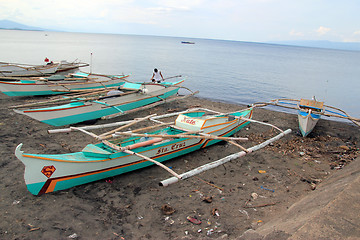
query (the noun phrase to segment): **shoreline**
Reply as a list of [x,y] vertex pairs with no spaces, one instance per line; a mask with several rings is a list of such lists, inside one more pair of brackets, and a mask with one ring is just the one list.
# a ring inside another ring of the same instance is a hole
[[[159,182],[169,177],[168,173],[159,167],[153,166],[117,176],[107,181],[103,180],[36,197],[27,190],[23,179],[24,167],[14,154],[15,147],[21,142],[25,143],[23,149],[30,153],[61,153],[79,151],[87,144],[93,142],[92,138],[79,132],[60,134],[48,134],[46,130],[55,128],[14,112],[6,108],[34,98],[10,98],[1,93],[1,126],[2,158],[0,164],[1,214],[5,218],[0,224],[0,238],[5,239],[162,239],[187,239],[210,238],[235,239],[249,229],[255,230],[275,220],[300,199],[316,191],[317,187],[329,177],[345,168],[359,156],[360,139],[358,127],[346,123],[321,119],[309,137],[305,138],[300,137],[295,114],[274,111],[262,108],[255,108],[253,119],[270,123],[284,130],[291,128],[293,132],[263,149],[167,187],[158,186]],[[154,108],[108,120],[98,120],[96,124],[127,120],[156,113],[161,114],[199,106],[224,112],[237,110],[243,106],[194,97],[164,104]],[[224,143],[219,143],[207,148],[164,162],[169,167],[180,173],[240,151],[237,147]],[[247,128],[240,131],[236,136],[250,138],[243,146],[250,147],[271,137],[276,133],[267,126],[251,123]],[[196,218],[202,222],[198,225],[189,221],[188,217]],[[169,216],[162,209],[167,206],[174,210]],[[283,231],[278,236],[287,236]]]

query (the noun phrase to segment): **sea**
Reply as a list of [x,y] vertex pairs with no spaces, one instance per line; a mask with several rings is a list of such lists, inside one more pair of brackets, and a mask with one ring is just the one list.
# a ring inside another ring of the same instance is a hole
[[[199,91],[198,97],[218,101],[237,104],[251,104],[257,102],[265,102],[273,99],[284,98],[298,99],[303,98],[311,99],[314,95],[318,101],[324,101],[326,105],[334,106],[343,110],[353,117],[360,118],[360,51],[353,51],[304,47],[237,41],[176,37],[106,34],[7,30],[0,30],[0,62],[24,63],[31,64],[43,64],[46,57],[53,61],[65,60],[70,61],[79,61],[89,63],[89,67],[80,70],[96,73],[109,74],[131,74],[131,81],[149,82],[154,68],[158,68],[166,79],[179,74],[186,78],[184,86],[194,91]],[[193,42],[195,44],[185,44],[181,41]]]

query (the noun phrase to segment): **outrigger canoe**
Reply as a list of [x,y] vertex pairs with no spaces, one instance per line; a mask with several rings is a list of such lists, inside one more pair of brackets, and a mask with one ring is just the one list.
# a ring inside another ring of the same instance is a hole
[[56,72],[60,65],[60,63],[55,63],[47,65],[37,65],[17,64],[2,62],[0,62],[0,77],[24,76],[41,76],[53,74]]
[[83,67],[89,66],[89,64],[75,61],[73,62],[67,62],[65,59],[60,62],[55,62],[50,64],[40,65],[34,65],[18,63],[14,63],[0,62],[0,77],[10,77],[41,76],[50,75],[58,72],[67,71],[78,68]]
[[[135,133],[146,128],[131,132],[118,132],[122,129],[127,129],[136,122],[152,119],[148,117],[135,120],[114,130],[100,135],[96,135],[83,129],[72,127],[71,130],[79,130],[89,134],[102,142],[95,144],[89,144],[80,152],[64,154],[34,154],[26,153],[21,150],[22,144],[18,145],[15,151],[15,155],[25,166],[24,178],[27,188],[32,194],[37,195],[66,189],[91,182],[111,177],[155,164],[164,166],[161,162],[186,154],[222,141],[248,140],[244,138],[233,138],[229,137],[249,124],[253,113],[253,107],[225,114],[210,114],[205,111],[186,111],[177,115],[175,122],[166,123],[156,120],[159,126],[169,125],[145,134]],[[120,139],[119,136],[128,136]],[[107,140],[113,136],[113,140]],[[171,169],[166,169],[171,173]]]
[[320,113],[322,113],[326,110],[324,108],[324,104],[325,103],[314,100],[301,99],[298,105],[299,110],[298,111],[298,118],[299,128],[301,133],[303,137],[306,137],[314,128],[321,117]]
[[344,111],[338,108],[326,105],[325,106],[324,102],[317,101],[314,96],[312,100],[304,99],[275,99],[268,102],[260,102],[252,104],[255,107],[261,107],[269,105],[281,107],[289,109],[293,109],[297,111],[299,128],[301,134],[304,138],[309,135],[315,127],[321,116],[333,117],[350,120],[352,122],[356,125],[360,127],[360,119],[352,117]]
[[46,77],[17,78],[17,81],[0,81],[0,91],[9,96],[30,96],[51,95],[55,95],[68,93],[75,90],[94,90],[101,89],[118,86],[124,83],[129,75],[108,75],[89,73],[81,72],[77,72],[66,76],[62,75],[54,75]]
[[108,96],[104,95],[111,92],[105,89],[100,96],[92,97],[87,96],[87,98],[81,97],[74,98],[61,98],[64,102],[68,99],[68,103],[59,105],[40,108],[22,109],[14,109],[15,112],[20,113],[47,124],[54,126],[60,126],[77,123],[85,121],[92,120],[111,115],[124,112],[142,107],[156,102],[163,101],[168,98],[177,94],[179,90],[180,86],[178,86],[183,80],[169,84],[144,83],[140,84],[127,82],[120,86],[120,91],[115,91],[115,93]]

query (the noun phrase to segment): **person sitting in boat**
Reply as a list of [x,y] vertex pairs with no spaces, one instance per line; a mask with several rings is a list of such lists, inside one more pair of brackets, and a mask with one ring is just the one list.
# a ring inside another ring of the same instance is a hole
[[152,76],[150,80],[155,83],[155,82],[160,83],[162,79],[163,82],[164,80],[164,79],[162,75],[161,71],[160,71],[156,68],[155,68]]

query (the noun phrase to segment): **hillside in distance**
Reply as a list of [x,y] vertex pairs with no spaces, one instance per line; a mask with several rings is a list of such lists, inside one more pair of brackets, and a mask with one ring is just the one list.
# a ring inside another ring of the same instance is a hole
[[299,40],[295,40],[293,41],[274,41],[268,42],[266,43],[275,44],[285,45],[296,46],[306,47],[323,48],[332,49],[345,50],[356,51],[360,51],[360,42],[337,42],[322,40],[317,41],[315,40],[305,40],[301,41]]
[[30,26],[18,23],[13,21],[5,20],[0,20],[0,29],[15,30],[20,30],[37,31],[45,31],[47,30],[42,28]]

